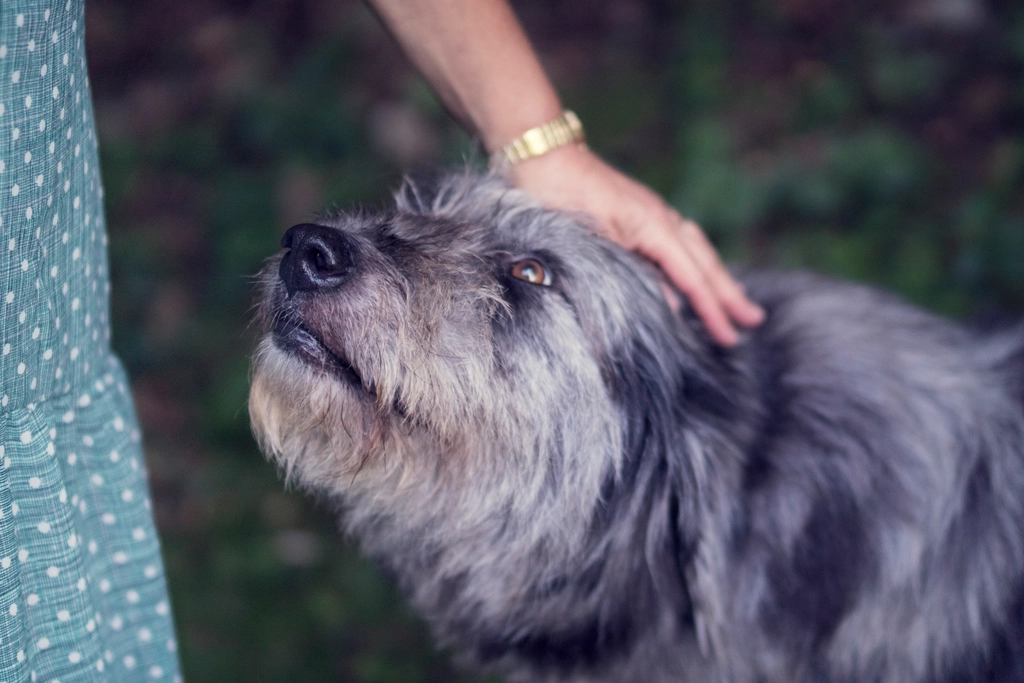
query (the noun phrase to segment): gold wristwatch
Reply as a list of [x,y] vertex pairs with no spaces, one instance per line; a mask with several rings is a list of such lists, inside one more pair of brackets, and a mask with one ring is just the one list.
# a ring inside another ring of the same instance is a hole
[[574,112],[566,110],[558,118],[528,130],[517,138],[491,154],[489,160],[489,166],[492,171],[504,171],[525,160],[543,155],[565,145],[584,142],[585,138],[582,124]]

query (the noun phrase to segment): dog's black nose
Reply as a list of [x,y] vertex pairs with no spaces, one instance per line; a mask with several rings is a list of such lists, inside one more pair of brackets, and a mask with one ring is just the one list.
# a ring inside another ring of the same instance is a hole
[[353,270],[354,262],[351,243],[348,237],[339,230],[314,224],[302,224],[291,227],[281,240],[282,247],[289,249],[280,262],[279,275],[290,296],[297,292],[309,292],[333,289],[343,283]]

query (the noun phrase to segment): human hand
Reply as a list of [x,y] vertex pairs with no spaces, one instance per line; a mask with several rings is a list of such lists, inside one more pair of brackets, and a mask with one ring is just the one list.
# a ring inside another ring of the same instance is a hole
[[597,227],[605,236],[626,248],[637,252],[658,265],[674,285],[686,296],[714,339],[725,347],[735,345],[739,338],[734,323],[746,326],[756,326],[764,319],[764,311],[748,299],[742,287],[724,267],[717,253],[697,224],[681,216],[650,189],[611,167],[583,145],[570,145],[520,163],[510,169],[509,175],[513,184],[531,194],[546,206],[558,209],[585,212],[597,218]]

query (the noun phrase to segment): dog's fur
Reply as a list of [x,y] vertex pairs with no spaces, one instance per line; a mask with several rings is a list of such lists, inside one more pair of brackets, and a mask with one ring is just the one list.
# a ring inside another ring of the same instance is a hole
[[[296,249],[270,261],[262,276],[262,319],[267,331],[256,356],[250,408],[256,435],[290,478],[343,504],[347,526],[398,579],[445,645],[455,646],[468,661],[503,673],[512,681],[887,683],[1024,680],[1024,330],[982,334],[944,321],[871,289],[807,275],[768,273],[742,277],[749,293],[767,309],[767,321],[730,351],[714,346],[692,313],[672,313],[654,269],[587,229],[581,217],[540,209],[496,178],[457,174],[402,188],[396,211],[334,215],[321,221],[339,234],[340,256]],[[554,277],[549,287],[512,277],[514,262],[536,258]],[[322,287],[309,285],[324,258],[346,261]]]

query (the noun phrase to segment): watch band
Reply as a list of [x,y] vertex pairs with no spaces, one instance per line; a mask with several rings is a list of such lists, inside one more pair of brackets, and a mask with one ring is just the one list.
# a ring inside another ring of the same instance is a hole
[[584,129],[581,122],[574,112],[566,109],[558,118],[528,130],[517,138],[491,154],[489,164],[492,171],[506,170],[512,166],[528,159],[544,155],[562,146],[585,141]]

